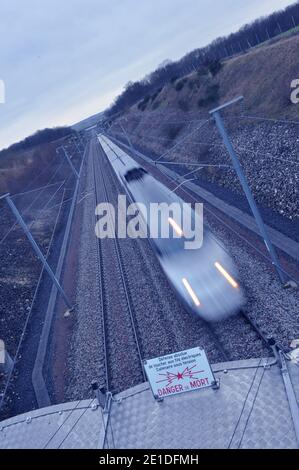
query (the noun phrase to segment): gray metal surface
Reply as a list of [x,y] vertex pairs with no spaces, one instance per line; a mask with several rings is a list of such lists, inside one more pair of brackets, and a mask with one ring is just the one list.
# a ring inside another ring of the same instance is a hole
[[0,448],[4,449],[31,448],[35,449],[54,448],[98,448],[103,430],[102,421],[102,414],[100,409],[93,409],[94,400],[86,400],[81,402],[77,402],[44,408],[0,423]]
[[[280,370],[277,365],[271,365],[274,359],[250,360],[213,365],[213,370],[221,385],[219,390],[206,389],[170,397],[162,402],[154,401],[148,384],[140,385],[115,396],[111,408],[111,414],[106,436],[105,448],[182,448],[191,449],[214,448],[280,448],[289,449],[298,447],[289,406]],[[100,408],[94,409],[95,400],[64,404],[35,411],[0,423],[0,448],[98,448],[103,445],[104,431],[103,423],[107,421]],[[295,364],[288,363],[295,392],[298,393],[299,369]]]

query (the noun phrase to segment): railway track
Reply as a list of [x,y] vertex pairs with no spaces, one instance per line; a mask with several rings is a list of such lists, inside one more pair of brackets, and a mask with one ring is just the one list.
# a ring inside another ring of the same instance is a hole
[[[131,387],[146,380],[144,376],[142,350],[137,328],[132,304],[127,285],[126,275],[117,238],[112,239],[98,240],[98,278],[100,285],[102,325],[103,337],[103,359],[102,372],[99,386],[113,393],[117,393],[122,389]],[[109,202],[108,193],[99,158],[98,146],[94,146],[93,165],[95,192],[95,201],[96,205],[101,202]]]
[[[243,309],[235,319],[242,323],[249,333],[255,336],[256,340],[264,345],[264,349],[272,354],[273,352],[273,344],[276,344],[279,348],[285,352],[289,351],[281,346],[278,338],[274,338],[262,329],[258,323],[251,319],[248,313]],[[218,324],[214,324],[206,323],[206,325],[218,346],[218,348],[225,360],[231,360],[235,359],[232,351],[230,351],[228,345],[223,343],[221,339],[222,335],[221,326],[222,321]],[[159,178],[158,173],[166,178],[167,182],[173,184],[177,187],[178,181],[163,171],[163,168],[158,168],[153,165],[150,165],[146,160],[141,163],[147,168],[165,184],[166,182],[164,178]],[[178,190],[182,193],[186,195],[196,203],[196,199],[190,191],[182,187]],[[120,143],[116,138],[116,143]],[[141,157],[137,157],[137,159],[141,160]]]

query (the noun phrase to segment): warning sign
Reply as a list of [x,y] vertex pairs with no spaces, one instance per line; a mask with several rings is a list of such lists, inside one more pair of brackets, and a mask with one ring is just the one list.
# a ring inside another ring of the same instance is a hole
[[157,358],[144,361],[144,368],[155,398],[164,398],[173,395],[204,388],[211,386],[215,379],[204,350],[198,347],[192,349]]

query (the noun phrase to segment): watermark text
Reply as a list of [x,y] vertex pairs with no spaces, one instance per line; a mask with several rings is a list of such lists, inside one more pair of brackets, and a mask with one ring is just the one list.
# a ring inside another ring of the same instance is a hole
[[188,250],[193,250],[201,248],[203,240],[203,204],[196,203],[193,209],[190,203],[150,203],[146,205],[142,203],[135,203],[127,205],[127,199],[125,195],[119,195],[118,200],[117,209],[110,203],[99,203],[95,212],[99,219],[96,224],[95,231],[96,235],[99,239],[112,238],[117,238],[122,239],[127,238],[176,239],[184,239],[184,248]]
[[299,79],[294,79],[291,83],[291,88],[292,90],[290,98],[292,103],[294,104],[298,104],[299,102]]
[[0,339],[0,364],[4,364],[5,362],[5,345],[4,341]]

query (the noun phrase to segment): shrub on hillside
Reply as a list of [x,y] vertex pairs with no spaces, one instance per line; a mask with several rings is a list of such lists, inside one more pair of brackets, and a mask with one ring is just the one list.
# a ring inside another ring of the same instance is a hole
[[221,69],[222,68],[222,64],[220,60],[214,60],[216,61],[212,61],[208,66],[209,71],[213,77],[216,76]]
[[189,111],[190,105],[189,107],[189,102],[187,100],[181,99],[179,100],[178,101],[178,106],[182,111],[187,112]]
[[146,108],[148,103],[151,98],[150,94],[149,96],[148,94],[138,105],[138,109],[142,111],[144,111]]
[[197,70],[197,74],[198,78],[200,78],[207,75],[208,73],[208,72],[207,68],[203,65]]
[[154,102],[152,106],[152,109],[155,110],[161,105],[161,102],[158,100]]
[[214,103],[219,100],[219,85],[217,84],[213,85],[209,85],[207,88],[206,94],[204,98],[199,99],[198,103],[198,107],[204,107]]
[[185,85],[188,80],[187,78],[184,78],[180,80],[180,82],[179,80],[175,86],[176,91],[178,91],[178,92],[182,90],[183,89]]
[[172,141],[173,140],[177,137],[181,130],[183,126],[181,125],[170,125],[165,128],[165,133],[168,139]]
[[188,83],[188,88],[191,90],[193,90],[196,85],[197,81],[196,83],[196,80],[192,79],[193,80],[189,80]]
[[151,100],[152,102],[155,101],[155,100],[161,92],[163,88],[162,87],[160,88],[154,93],[153,94],[151,97]]

